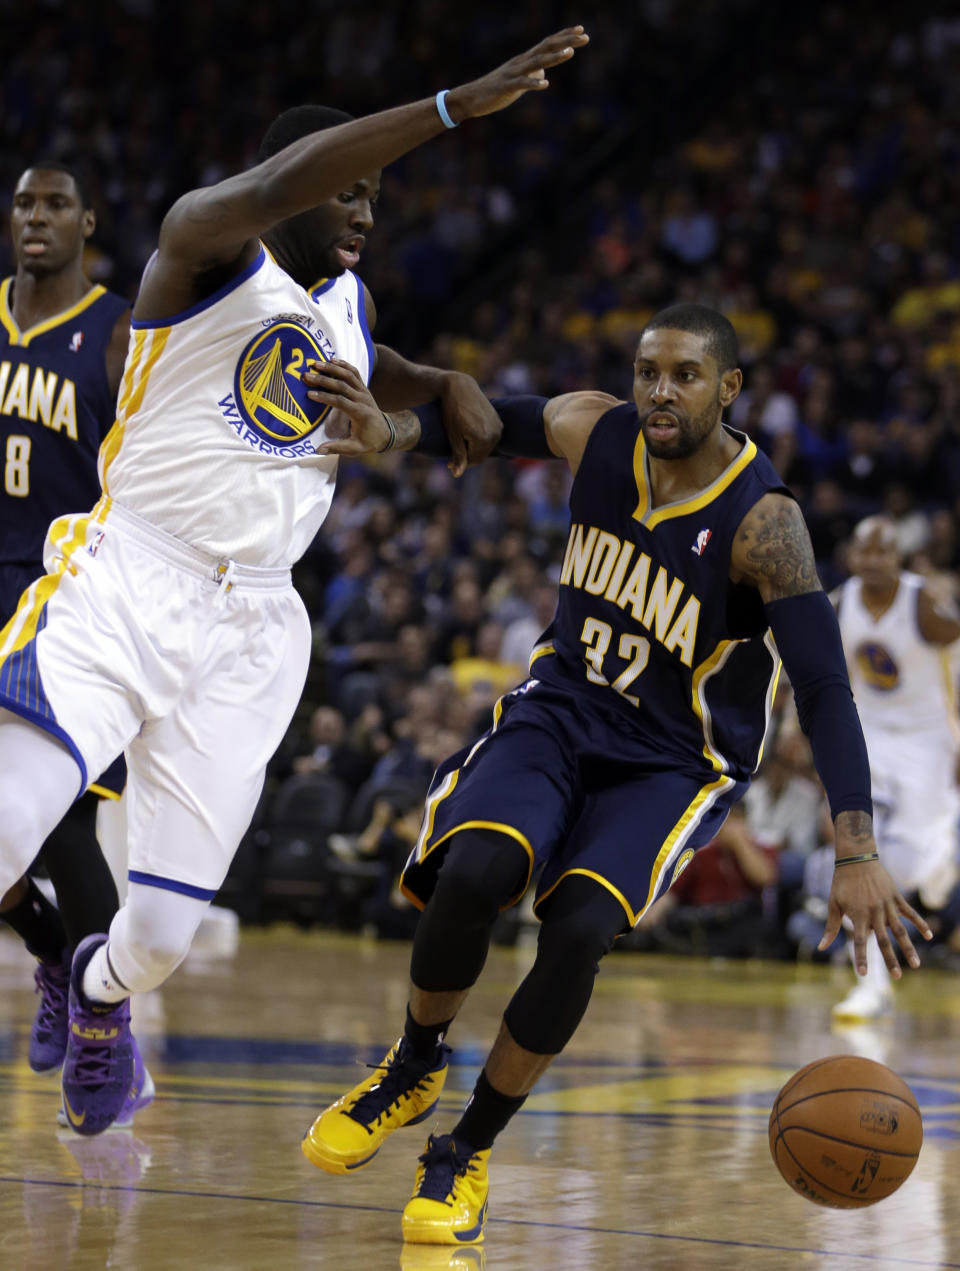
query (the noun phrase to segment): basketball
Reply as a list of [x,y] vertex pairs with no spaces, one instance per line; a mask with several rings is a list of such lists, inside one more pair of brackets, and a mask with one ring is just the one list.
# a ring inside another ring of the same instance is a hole
[[769,1119],[769,1143],[774,1162],[785,1181],[801,1195],[818,1204],[834,1208],[860,1208],[874,1204],[896,1191],[914,1169],[922,1143],[922,1122],[917,1101],[908,1086],[894,1071],[879,1063],[849,1054],[815,1060],[795,1073],[779,1091]]

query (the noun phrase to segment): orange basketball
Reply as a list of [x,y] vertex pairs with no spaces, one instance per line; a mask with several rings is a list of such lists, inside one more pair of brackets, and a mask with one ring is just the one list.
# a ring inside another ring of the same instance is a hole
[[779,1091],[769,1119],[769,1140],[772,1156],[784,1180],[801,1195],[818,1204],[836,1208],[866,1207],[892,1194],[913,1171],[922,1145],[922,1122],[918,1105],[909,1087],[894,1071],[879,1063],[849,1054],[816,1060],[796,1072]]

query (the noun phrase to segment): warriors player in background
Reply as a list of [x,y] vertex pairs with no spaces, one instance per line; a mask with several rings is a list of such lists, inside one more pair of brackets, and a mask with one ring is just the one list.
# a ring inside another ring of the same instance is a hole
[[[600,392],[577,392],[553,399],[517,398],[495,403],[503,421],[502,454],[564,458],[573,473],[570,531],[555,618],[532,655],[531,677],[497,704],[489,733],[439,767],[427,798],[420,838],[401,879],[405,891],[423,909],[413,944],[410,995],[404,1034],[375,1072],[319,1116],[302,1141],[306,1157],[327,1171],[346,1174],[368,1163],[390,1131],[428,1116],[443,1086],[450,1050],[442,1039],[482,969],[498,912],[521,898],[539,866],[535,911],[542,920],[535,963],[510,1002],[469,1104],[449,1134],[430,1136],[401,1222],[405,1240],[439,1244],[478,1243],[483,1237],[490,1147],[545,1069],[571,1038],[588,1005],[600,960],[716,833],[757,767],[782,656],[834,817],[837,858],[824,941],[832,943],[844,914],[852,921],[858,966],[865,971],[865,946],[871,929],[899,975],[888,925],[913,966],[919,964],[901,915],[928,929],[899,893],[874,851],[867,752],[851,696],[835,615],[818,582],[810,540],[799,509],[768,460],[748,438],[721,423],[742,382],[734,328],[721,314],[699,305],[680,305],[655,315],[641,334],[634,367],[634,402],[627,404]],[[397,442],[430,451],[443,432],[428,408],[385,422],[353,368],[337,362],[307,376],[318,401],[342,408],[352,419],[351,437],[322,447],[332,453],[363,453]]]
[[[849,673],[866,740],[874,797],[876,833],[885,865],[901,890],[917,893],[926,909],[941,910],[950,902],[960,877],[957,866],[960,795],[957,784],[957,765],[960,748],[957,715],[957,660],[950,650],[960,651],[960,617],[952,607],[939,603],[921,576],[902,570],[894,525],[883,516],[864,519],[855,529],[850,548],[851,577],[834,595]],[[877,1018],[892,1009],[890,972],[872,940],[867,947],[868,973],[833,1010],[837,1020]]]
[[[4,624],[13,614],[24,589],[44,574],[43,546],[48,527],[60,513],[93,505],[99,494],[97,451],[115,419],[117,394],[129,338],[129,303],[85,277],[82,250],[95,229],[95,215],[82,179],[67,165],[45,160],[32,164],[18,179],[13,196],[10,222],[17,273],[0,284],[0,447],[4,481],[0,495],[0,613]],[[40,1001],[29,1043],[29,1064],[37,1072],[61,1067],[67,1043],[67,990],[72,951],[86,937],[107,928],[118,908],[117,889],[96,839],[97,796],[118,798],[126,776],[122,758],[92,782],[45,841],[40,857],[58,896],[58,911],[26,875],[0,899],[0,916],[19,934],[38,961],[35,979]]]
[[128,766],[129,895],[106,933],[87,937],[74,954],[69,993],[70,1028],[62,1078],[64,1111],[76,1131],[96,1134],[114,1122],[142,1069],[129,1029],[129,994],[158,987],[181,962],[257,805],[267,761],[284,734],[303,689],[311,641],[310,623],[289,572],[322,523],[333,495],[337,459],[318,453],[329,410],[306,397],[305,366],[337,355],[350,363],[386,409],[411,405],[441,394],[447,425],[483,445],[496,440],[497,418],[470,378],[416,367],[370,341],[372,314],[363,286],[352,272],[372,221],[382,165],[469,119],[505,108],[524,94],[548,87],[544,69],[566,62],[588,39],[579,27],[556,34],[479,79],[418,102],[355,121],[321,109],[301,108],[279,117],[264,139],[264,160],[250,171],[183,196],[168,213],[136,302],[116,421],[99,454],[103,495],[91,514],[55,520],[47,540],[48,574],[29,589],[0,638],[0,886],[14,883],[89,777],[124,749]]

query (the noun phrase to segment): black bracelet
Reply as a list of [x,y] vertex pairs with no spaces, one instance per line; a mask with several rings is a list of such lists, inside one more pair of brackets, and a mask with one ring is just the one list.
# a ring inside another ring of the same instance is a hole
[[381,412],[389,428],[389,436],[386,444],[377,451],[377,453],[384,453],[391,450],[395,447],[397,439],[397,429],[395,424],[391,417],[386,412]]
[[841,858],[837,858],[834,863],[835,867],[859,863],[865,863],[879,860],[879,853],[875,851],[857,855],[853,855]]

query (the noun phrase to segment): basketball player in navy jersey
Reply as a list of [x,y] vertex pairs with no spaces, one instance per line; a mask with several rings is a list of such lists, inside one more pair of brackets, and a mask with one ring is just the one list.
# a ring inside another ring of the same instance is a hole
[[[428,795],[420,837],[403,874],[403,890],[424,910],[415,936],[406,1030],[375,1073],[319,1116],[303,1140],[306,1157],[325,1170],[345,1174],[368,1163],[392,1129],[424,1119],[437,1101],[448,1062],[447,1029],[483,966],[496,914],[519,899],[539,868],[535,909],[542,921],[535,964],[507,1006],[500,1031],[465,1111],[450,1134],[430,1136],[402,1222],[405,1240],[454,1245],[482,1241],[490,1147],[543,1071],[571,1038],[587,1006],[600,960],[717,831],[756,770],[782,657],[835,819],[837,864],[823,942],[833,941],[844,913],[852,922],[858,969],[864,973],[866,936],[873,931],[893,975],[899,974],[890,930],[913,966],[920,964],[901,917],[929,933],[879,862],[872,831],[869,769],[833,611],[819,584],[803,516],[772,466],[751,441],[721,422],[742,386],[735,332],[723,315],[699,305],[680,305],[656,315],[642,332],[635,361],[633,404],[596,392],[493,402],[503,422],[500,454],[565,458],[574,474],[570,530],[555,619],[532,654],[530,678],[498,702],[489,733],[439,767]],[[327,445],[332,453],[361,453],[395,444],[438,454],[441,434],[429,409],[380,418],[351,368],[339,362],[307,375],[316,399],[341,408],[351,419],[351,436]]]
[[[0,626],[13,615],[24,588],[44,574],[43,545],[49,524],[59,515],[87,508],[98,496],[97,453],[113,422],[129,333],[129,302],[90,281],[83,272],[83,247],[95,230],[95,216],[83,181],[71,167],[44,159],[26,169],[15,184],[10,218],[17,273],[0,283],[0,461],[4,465],[0,504]],[[29,1063],[38,1072],[61,1067],[66,1047],[68,977],[73,949],[87,936],[108,926],[118,908],[117,888],[95,837],[98,796],[118,798],[126,778],[122,758],[88,788],[45,842],[40,856],[58,896],[58,912],[27,875],[0,899],[0,916],[19,934],[39,963],[34,977],[41,1000],[30,1037]]]

